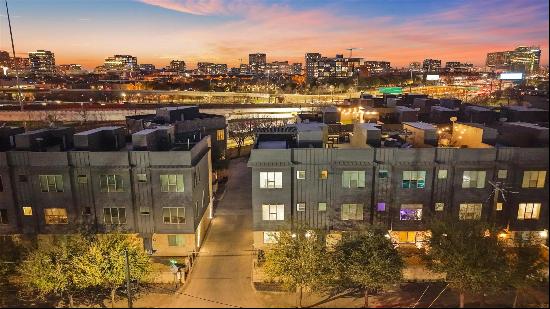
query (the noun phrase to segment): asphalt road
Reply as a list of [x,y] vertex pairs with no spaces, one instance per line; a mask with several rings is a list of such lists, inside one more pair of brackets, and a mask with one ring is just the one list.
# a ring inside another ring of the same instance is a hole
[[231,161],[230,174],[223,197],[219,202],[211,225],[199,254],[199,258],[191,273],[190,278],[184,289],[177,296],[166,299],[166,304],[161,301],[156,306],[172,307],[258,307],[262,305],[252,287],[251,282],[251,274],[253,253],[251,195],[251,180],[250,169],[246,167],[246,159],[240,159]]

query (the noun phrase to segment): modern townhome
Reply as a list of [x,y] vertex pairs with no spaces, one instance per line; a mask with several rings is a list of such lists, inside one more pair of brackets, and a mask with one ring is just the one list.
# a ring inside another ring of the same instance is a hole
[[[496,131],[478,124],[454,123],[451,130],[420,122],[402,123],[403,129],[394,134],[373,123],[356,123],[352,133],[344,139],[337,137],[329,139],[328,124],[307,121],[284,127],[260,131],[248,163],[252,171],[252,194],[254,246],[260,248],[274,241],[277,231],[299,225],[322,229],[337,236],[338,232],[376,225],[386,227],[395,243],[421,246],[426,236],[428,218],[451,216],[457,220],[495,220],[506,232],[502,237],[534,237],[546,239],[548,230],[548,171],[549,155],[548,144],[539,146],[535,137],[548,136],[548,128],[526,125],[522,123],[509,123],[505,124],[506,133],[501,138]],[[534,136],[532,145],[525,146],[526,134]],[[516,127],[516,135],[507,127]],[[446,147],[441,146],[445,136]]]
[[184,256],[200,247],[212,215],[212,196],[210,139],[208,135],[177,144],[169,134],[171,127],[165,126],[140,131],[131,135],[131,142],[127,142],[126,127],[102,127],[74,134],[72,128],[50,128],[21,133],[18,128],[3,128],[4,151],[0,152],[0,235],[43,238],[52,235],[73,233],[84,227],[100,233],[116,229],[139,235],[143,240],[144,248],[156,256]]

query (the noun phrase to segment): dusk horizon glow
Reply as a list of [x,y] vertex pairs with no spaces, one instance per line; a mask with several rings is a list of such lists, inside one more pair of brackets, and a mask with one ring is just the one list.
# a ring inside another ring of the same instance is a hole
[[[34,0],[9,0],[17,55],[26,57],[28,52],[43,49],[54,52],[57,64],[78,63],[89,69],[102,64],[104,59],[115,54],[129,54],[137,57],[140,63],[152,63],[159,67],[165,66],[173,59],[185,60],[191,68],[199,61],[223,63],[233,66],[248,62],[248,53],[265,52],[269,61],[303,62],[306,52],[319,52],[326,56],[338,54],[350,55],[346,48],[354,47],[353,56],[371,60],[389,60],[394,68],[407,66],[410,62],[433,58],[449,61],[471,62],[483,66],[487,52],[511,50],[520,45],[538,46],[542,49],[541,64],[547,66],[549,57],[548,1],[452,1],[443,3],[438,1],[392,1],[378,2],[350,0],[337,2],[305,0],[295,3],[291,1],[205,0],[93,0],[89,1],[75,0],[38,1]],[[0,50],[11,51],[5,8],[1,10]]]

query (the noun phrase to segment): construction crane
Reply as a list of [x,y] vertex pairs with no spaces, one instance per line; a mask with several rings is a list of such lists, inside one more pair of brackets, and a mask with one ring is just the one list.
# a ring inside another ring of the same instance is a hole
[[355,50],[360,50],[363,48],[352,47],[350,48],[346,48],[346,51],[347,49],[350,53],[349,57],[351,58],[352,56],[352,51]]

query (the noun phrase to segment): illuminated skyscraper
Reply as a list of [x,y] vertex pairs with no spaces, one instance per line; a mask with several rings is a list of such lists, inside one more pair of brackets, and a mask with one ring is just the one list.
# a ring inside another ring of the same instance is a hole
[[44,50],[38,50],[34,52],[29,52],[30,69],[33,73],[40,74],[53,74],[55,71],[55,58],[54,54],[50,51]]
[[540,47],[534,46],[529,47],[525,46],[520,46],[512,51],[506,51],[487,53],[486,66],[487,66],[493,69],[502,70],[522,72],[527,73],[536,72],[540,67],[540,60],[541,52]]
[[423,65],[422,67],[425,72],[438,72],[441,68],[441,60],[435,59],[426,59],[423,61]]
[[249,61],[250,73],[255,74],[262,74],[265,72],[266,64],[266,54],[264,53],[257,53],[253,54],[249,54]]

